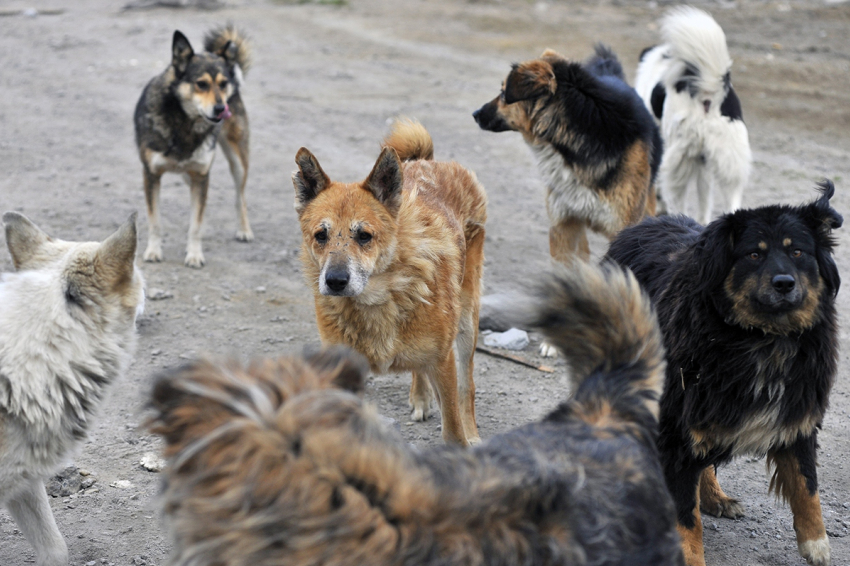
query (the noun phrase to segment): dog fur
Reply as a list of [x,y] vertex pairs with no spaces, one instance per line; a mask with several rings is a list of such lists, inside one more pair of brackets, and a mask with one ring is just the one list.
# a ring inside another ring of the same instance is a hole
[[248,118],[240,93],[244,74],[250,66],[250,50],[247,41],[233,26],[211,30],[204,39],[206,53],[195,53],[186,37],[179,31],[174,32],[171,64],[163,73],[153,78],[145,88],[137,104],[134,117],[137,147],[143,166],[143,176],[149,228],[148,243],[143,256],[145,261],[156,262],[163,260],[159,197],[161,176],[167,172],[181,173],[190,187],[192,208],[185,263],[188,267],[201,268],[205,262],[201,241],[202,224],[209,183],[209,175],[218,141],[227,159],[236,189],[236,208],[240,224],[235,237],[241,241],[253,241],[253,234],[249,223],[245,198],[249,151],[249,131]]
[[246,368],[236,363],[197,362],[159,378],[153,389],[151,430],[164,438],[167,460],[164,505],[174,545],[169,565],[266,566],[285,564],[301,566],[478,564],[483,565],[683,565],[672,502],[663,481],[655,445],[658,405],[665,367],[661,336],[649,301],[633,277],[614,269],[601,270],[582,264],[549,283],[531,317],[565,353],[570,364],[574,395],[541,421],[509,431],[467,451],[456,446],[413,448],[379,418],[373,407],[351,392],[362,390],[367,364],[335,349],[305,359],[289,358],[260,361]]
[[831,254],[835,243],[830,232],[842,225],[842,217],[828,204],[835,191],[831,181],[820,184],[821,196],[814,203],[795,207],[774,205],[726,214],[704,228],[687,217],[660,217],[624,230],[612,244],[607,257],[632,270],[651,295],[656,305],[667,351],[667,378],[661,405],[659,448],[667,482],[675,502],[688,565],[704,565],[700,510],[729,517],[741,516],[742,507],[719,488],[713,468],[743,454],[765,456],[774,470],[769,488],[790,503],[800,553],[811,565],[826,566],[830,561],[829,544],[823,522],[817,487],[816,458],[817,438],[837,369],[838,342],[835,303],[840,278]]
[[596,46],[594,56],[584,63],[572,62],[548,49],[537,59],[514,65],[504,82],[500,95],[472,114],[481,129],[497,132],[512,130],[520,132],[536,157],[547,188],[546,204],[550,222],[549,242],[551,256],[560,262],[568,262],[577,255],[587,261],[590,254],[586,231],[587,227],[610,238],[623,228],[655,213],[654,181],[662,153],[662,145],[657,125],[635,92],[625,81],[621,65],[612,51],[601,44]]
[[664,145],[664,152],[659,173],[658,185],[665,211],[671,213],[684,213],[686,192],[690,186],[696,186],[699,208],[697,219],[706,225],[712,218],[714,193],[719,191],[724,195],[725,211],[734,211],[741,207],[742,196],[750,175],[752,159],[747,130],[743,120],[740,101],[731,83],[731,59],[728,53],[724,31],[707,12],[688,6],[680,6],[669,11],[660,23],[664,44],[647,49],[642,53],[636,76],[636,90],[660,124]]
[[68,550],[51,511],[43,481],[60,466],[86,433],[108,386],[125,372],[135,348],[135,320],[144,303],[142,275],[134,268],[136,245],[135,214],[104,242],[73,243],[51,238],[20,213],[9,212],[3,216],[7,245],[17,271],[0,277],[0,456],[0,502],[6,506],[23,534],[36,550],[37,566],[68,566]]
[[[473,355],[477,340],[487,196],[473,173],[454,162],[432,162],[433,146],[429,133],[417,122],[397,120],[369,177],[361,183],[331,182],[312,153],[302,147],[295,159],[300,170],[292,175],[303,238],[301,254],[307,281],[314,292],[317,322],[323,343],[349,345],[367,358],[376,373],[413,371],[410,399],[414,420],[425,420],[434,394],[441,410],[443,439],[465,445],[479,442],[474,406]],[[457,370],[452,343],[457,345]]]

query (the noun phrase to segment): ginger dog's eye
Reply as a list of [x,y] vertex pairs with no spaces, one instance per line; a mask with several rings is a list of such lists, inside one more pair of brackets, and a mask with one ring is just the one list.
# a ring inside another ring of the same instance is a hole
[[320,244],[325,244],[328,240],[328,233],[326,229],[323,229],[315,234],[315,240]]
[[357,235],[357,239],[359,244],[364,245],[368,243],[372,240],[373,236],[369,233],[364,231],[360,231]]

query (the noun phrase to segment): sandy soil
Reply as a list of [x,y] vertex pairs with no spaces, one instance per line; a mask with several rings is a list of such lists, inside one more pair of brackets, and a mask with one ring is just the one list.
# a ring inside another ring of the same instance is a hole
[[[411,0],[402,2],[358,0],[337,4],[235,0],[219,11],[171,10],[120,11],[120,3],[94,0],[37,4],[37,8],[64,8],[61,14],[30,17],[12,12],[30,5],[12,0],[0,10],[0,133],[0,210],[22,211],[51,233],[66,239],[102,239],[135,210],[144,211],[140,166],[133,145],[132,112],[143,85],[169,63],[172,30],[179,27],[197,47],[206,29],[232,20],[252,35],[256,57],[244,95],[253,129],[248,201],[256,242],[235,242],[234,192],[223,157],[214,164],[204,243],[208,266],[198,271],[182,266],[189,212],[188,191],[178,176],[164,178],[162,197],[166,262],[142,265],[149,287],[174,296],[150,303],[139,325],[139,350],[129,374],[114,390],[89,438],[72,461],[97,481],[87,491],[51,500],[59,525],[70,546],[72,565],[162,565],[170,548],[158,509],[159,476],[140,467],[140,457],[158,449],[158,441],[138,428],[154,375],[205,352],[228,353],[244,358],[294,353],[318,341],[309,292],[302,280],[297,252],[300,240],[289,179],[298,147],[309,146],[334,179],[362,179],[372,166],[389,119],[399,114],[417,117],[431,130],[439,159],[455,159],[477,172],[490,196],[485,282],[488,294],[520,288],[549,266],[546,219],[540,180],[530,154],[517,134],[480,132],[469,114],[496,94],[510,63],[537,56],[546,46],[580,59],[596,40],[606,41],[618,52],[631,77],[641,49],[657,41],[656,20],[664,8],[653,1],[560,2]],[[726,30],[734,62],[733,79],[743,103],[755,159],[753,180],[743,204],[798,203],[812,198],[814,181],[826,176],[837,182],[836,209],[850,213],[850,3],[764,0],[706,4]],[[727,492],[744,500],[748,516],[738,521],[707,517],[705,539],[708,564],[799,565],[789,509],[768,496],[764,459],[741,459],[719,473]],[[476,355],[477,408],[482,438],[543,415],[567,394],[564,362],[553,362],[557,372],[550,375],[481,354]],[[849,370],[842,364],[820,441],[821,496],[835,564],[850,564]],[[372,377],[367,394],[385,414],[397,420],[405,437],[418,445],[440,442],[439,418],[413,424],[407,418],[408,375]],[[0,512],[0,565],[13,566],[33,563],[33,552],[7,514]],[[842,272],[850,261],[849,230],[838,231],[838,262]],[[838,296],[842,319],[850,306],[846,290]],[[522,355],[535,361],[538,336]],[[842,331],[842,363],[848,359],[847,332]],[[594,254],[604,253],[604,241],[593,240]],[[10,258],[2,253],[0,269],[11,270]],[[140,226],[143,243],[148,228],[142,211]]]

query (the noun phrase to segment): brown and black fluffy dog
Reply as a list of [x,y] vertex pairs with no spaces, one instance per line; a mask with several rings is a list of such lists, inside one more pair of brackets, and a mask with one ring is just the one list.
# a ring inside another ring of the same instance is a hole
[[[361,183],[333,183],[321,168],[315,156],[303,147],[295,157],[299,170],[293,176],[296,204],[303,236],[302,255],[306,278],[314,293],[318,329],[324,344],[346,344],[368,358],[374,372],[413,371],[410,399],[414,420],[425,419],[434,393],[441,410],[443,439],[464,445],[479,442],[474,406],[473,355],[477,339],[487,195],[473,173],[454,162],[432,162],[433,146],[429,133],[417,122],[397,120],[370,175]],[[459,373],[456,368],[453,343],[457,345]]]
[[250,49],[245,39],[233,26],[210,31],[205,38],[206,53],[195,53],[186,37],[178,30],[173,35],[172,62],[166,71],[152,79],[145,88],[137,104],[134,117],[137,147],[143,166],[144,186],[149,226],[148,243],[143,257],[146,262],[163,260],[159,197],[161,176],[167,172],[182,173],[190,187],[192,208],[185,261],[186,266],[201,268],[205,263],[201,241],[202,222],[209,183],[209,173],[215,154],[215,143],[219,142],[229,163],[237,194],[236,205],[239,222],[236,238],[242,241],[253,241],[244,194],[248,168],[249,140],[248,117],[240,95],[243,74],[250,65]]
[[552,258],[567,263],[577,255],[587,260],[590,255],[586,227],[611,238],[621,229],[655,213],[654,180],[662,152],[662,144],[657,125],[637,94],[625,81],[622,68],[614,53],[604,45],[596,45],[594,56],[584,63],[570,61],[551,50],[546,50],[539,58],[515,65],[503,83],[501,94],[472,114],[481,129],[497,132],[513,130],[521,133],[537,159],[539,168],[547,187],[547,209],[550,221],[549,241]]
[[834,299],[841,282],[832,255],[834,243],[830,231],[841,226],[842,218],[828,203],[835,190],[831,182],[823,182],[819,200],[805,206],[768,206],[724,215],[704,228],[685,216],[653,218],[623,231],[612,244],[607,257],[633,270],[656,304],[667,351],[667,378],[661,405],[659,448],[667,482],[676,503],[679,525],[689,566],[704,565],[700,511],[735,518],[743,513],[739,503],[722,492],[714,474],[714,467],[742,454],[765,456],[774,471],[769,487],[791,504],[799,552],[811,565],[826,566],[830,561],[830,547],[824,527],[817,488],[816,437],[826,409],[837,366],[837,331]]
[[164,496],[173,542],[170,566],[348,566],[422,566],[450,564],[552,566],[671,566],[684,564],[671,499],[664,485],[655,445],[658,403],[664,371],[662,339],[650,303],[633,277],[613,268],[603,272],[582,264],[551,284],[534,310],[535,322],[563,349],[572,369],[573,395],[544,419],[501,434],[468,451],[455,446],[413,448],[379,418],[374,409],[353,392],[362,389],[367,366],[336,349],[305,359],[266,360],[245,368],[235,363],[197,362],[161,378],[153,389],[151,429],[165,439],[168,462]]

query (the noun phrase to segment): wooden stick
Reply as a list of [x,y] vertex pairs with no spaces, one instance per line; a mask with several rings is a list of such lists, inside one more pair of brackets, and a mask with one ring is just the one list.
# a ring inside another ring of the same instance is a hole
[[520,356],[502,352],[480,345],[476,347],[476,351],[484,353],[494,357],[504,359],[510,361],[547,373],[553,373],[556,371],[552,368],[547,366],[539,366],[532,362],[531,362]]

